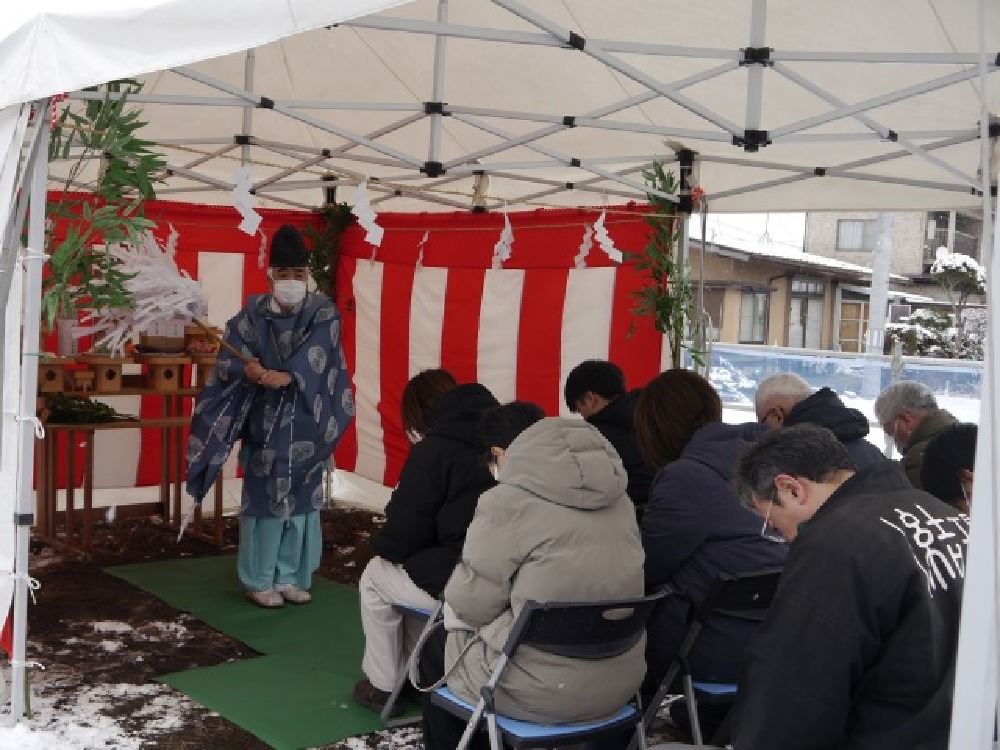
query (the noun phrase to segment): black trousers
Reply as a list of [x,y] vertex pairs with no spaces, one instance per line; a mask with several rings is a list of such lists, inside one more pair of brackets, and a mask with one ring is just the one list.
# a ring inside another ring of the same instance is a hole
[[[431,703],[430,694],[423,694],[423,726],[425,750],[455,750],[464,731],[466,722],[443,709]],[[430,685],[444,674],[444,656],[447,633],[443,628],[437,628],[425,644],[421,652],[419,662],[419,675],[421,685]],[[490,744],[485,730],[480,730],[473,737],[469,745],[470,750],[489,750]]]

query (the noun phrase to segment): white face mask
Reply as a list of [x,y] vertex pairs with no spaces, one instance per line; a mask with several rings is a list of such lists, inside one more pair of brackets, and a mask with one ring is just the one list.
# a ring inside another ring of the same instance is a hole
[[488,464],[488,469],[496,482],[499,478],[499,468],[495,461]]
[[273,295],[276,301],[281,305],[285,307],[294,307],[301,303],[305,297],[306,293],[306,282],[292,279],[286,280],[273,280]]

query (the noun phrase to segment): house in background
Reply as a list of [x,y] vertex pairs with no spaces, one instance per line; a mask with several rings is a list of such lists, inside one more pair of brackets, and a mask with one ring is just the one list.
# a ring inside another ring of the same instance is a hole
[[[905,277],[914,284],[924,286],[920,293],[939,301],[946,301],[946,296],[929,275],[930,266],[934,263],[939,248],[969,256],[982,263],[980,248],[982,228],[982,214],[970,211],[936,211],[932,212],[895,212],[891,214],[892,272]],[[859,213],[837,213],[815,212],[806,215],[804,244],[804,250],[809,253],[862,265],[871,265],[878,235],[877,224],[879,214],[875,212]]]
[[[765,243],[738,248],[710,242],[706,244],[704,269],[705,309],[710,319],[710,338],[721,343],[770,344],[789,347],[863,352],[867,329],[871,268],[844,259],[824,257],[785,246]],[[701,272],[701,241],[692,239],[689,256],[692,278],[696,286]],[[892,301],[906,304],[930,301],[928,297],[897,289],[889,293]],[[892,281],[897,284],[908,282],[903,275],[893,274]]]

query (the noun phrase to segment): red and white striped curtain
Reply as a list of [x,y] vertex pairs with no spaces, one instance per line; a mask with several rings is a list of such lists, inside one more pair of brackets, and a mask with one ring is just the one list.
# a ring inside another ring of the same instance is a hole
[[[601,212],[578,210],[543,210],[509,214],[514,236],[513,253],[502,269],[492,270],[492,254],[504,222],[499,214],[380,214],[376,220],[387,230],[378,250],[366,243],[360,227],[350,227],[344,237],[337,272],[337,303],[344,317],[343,340],[356,391],[357,419],[337,450],[337,466],[390,486],[395,484],[408,448],[400,423],[400,396],[409,377],[426,368],[445,367],[461,382],[481,381],[501,402],[516,399],[535,401],[550,415],[563,413],[562,385],[568,372],[584,358],[607,358],[623,367],[629,387],[641,386],[664,367],[663,340],[647,319],[633,315],[633,294],[643,283],[631,264],[615,265],[596,244],[585,258],[586,268],[575,267],[586,228],[593,225]],[[258,266],[260,247],[282,223],[305,225],[316,220],[306,212],[264,210],[263,236],[248,237],[237,230],[239,217],[232,208],[161,202],[147,203],[147,215],[158,223],[157,234],[166,237],[172,225],[179,233],[176,259],[179,267],[200,280],[206,289],[212,322],[220,325],[239,310],[248,295],[267,291],[265,271]],[[160,432],[143,429],[140,441],[129,430],[99,435],[95,487],[126,487],[158,484],[160,475]],[[641,251],[648,233],[641,206],[608,208],[605,224],[618,250]],[[161,415],[159,397],[116,397],[114,407],[150,418]]]
[[[597,219],[597,212],[559,210],[510,215],[515,237],[512,256],[499,271],[491,269],[492,249],[502,227],[502,217],[491,215],[379,216],[386,231],[384,244],[375,252],[354,233],[347,238],[338,269],[337,300],[344,316],[344,342],[356,389],[357,415],[355,425],[337,450],[337,466],[391,486],[395,483],[407,451],[400,418],[400,396],[407,380],[422,369],[445,367],[461,382],[481,381],[502,402],[516,399],[537,402],[550,416],[567,412],[561,391],[568,372],[585,358],[613,360],[624,369],[629,387],[641,386],[663,368],[663,340],[648,321],[632,314],[633,294],[643,282],[632,266],[613,264],[596,244],[587,257],[585,269],[574,264],[586,227]],[[618,249],[638,251],[644,243],[647,230],[639,211],[626,208],[610,212],[606,222]]]

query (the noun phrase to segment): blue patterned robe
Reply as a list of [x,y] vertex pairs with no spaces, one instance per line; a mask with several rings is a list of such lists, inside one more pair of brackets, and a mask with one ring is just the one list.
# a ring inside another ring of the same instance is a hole
[[285,388],[275,389],[249,384],[243,377],[244,362],[222,349],[206,385],[194,404],[187,454],[187,490],[199,503],[211,486],[237,440],[242,440],[241,461],[244,471],[242,514],[251,516],[287,518],[318,510],[323,503],[322,476],[325,464],[354,415],[353,394],[341,344],[341,319],[336,306],[324,295],[308,294],[299,311],[285,315],[272,311],[270,295],[252,296],[243,310],[227,323],[224,339],[246,355],[257,358],[265,369],[291,372],[293,381]]

